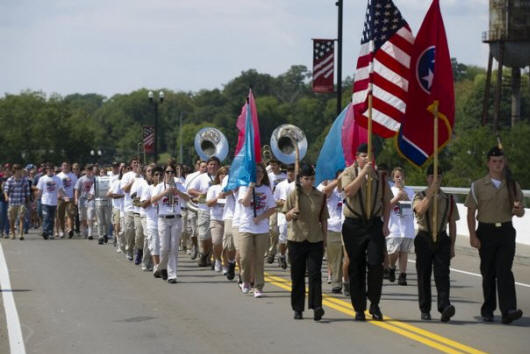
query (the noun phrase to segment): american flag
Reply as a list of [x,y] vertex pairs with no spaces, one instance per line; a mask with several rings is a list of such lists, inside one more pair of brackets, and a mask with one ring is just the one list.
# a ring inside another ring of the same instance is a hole
[[143,129],[143,141],[144,149],[146,153],[152,153],[154,150],[154,138],[155,132],[154,127],[150,126],[144,126]]
[[352,101],[354,106],[355,116],[363,126],[367,126],[368,112],[368,94],[372,91],[372,110],[373,132],[378,135],[386,138],[394,136],[398,131],[406,109],[407,95],[409,83],[411,54],[414,38],[408,25],[397,8],[391,0],[368,0],[367,8],[360,53],[358,58],[353,89]]
[[334,92],[334,39],[313,39],[313,91],[316,92],[325,93]]

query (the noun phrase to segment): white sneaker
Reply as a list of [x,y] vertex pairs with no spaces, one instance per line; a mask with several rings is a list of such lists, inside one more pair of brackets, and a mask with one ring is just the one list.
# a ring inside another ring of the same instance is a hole
[[222,267],[223,275],[225,275],[226,276],[228,272],[228,267],[223,267],[225,266]]
[[142,272],[143,271],[147,271],[148,270],[145,264],[142,264],[141,267]]
[[254,296],[255,298],[259,298],[263,297],[263,293],[262,290],[256,289],[254,289]]
[[215,272],[221,272],[222,270],[222,266],[221,261],[217,260],[216,259],[214,268]]
[[117,248],[116,253],[121,253],[122,252],[120,248]]
[[249,284],[243,283],[241,284],[240,285],[240,286],[242,293],[246,295],[247,294],[249,293],[250,289],[250,288]]
[[61,232],[59,232],[59,238],[62,238],[60,239],[64,238],[64,234],[61,230]]

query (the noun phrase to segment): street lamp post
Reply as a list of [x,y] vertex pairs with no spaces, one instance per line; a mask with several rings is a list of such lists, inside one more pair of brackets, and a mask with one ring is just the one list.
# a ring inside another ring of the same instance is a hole
[[158,161],[158,104],[163,103],[164,97],[164,92],[160,91],[158,95],[158,100],[155,100],[153,91],[149,91],[148,94],[149,101],[153,104],[154,110],[155,119],[154,124],[154,162],[157,163]]

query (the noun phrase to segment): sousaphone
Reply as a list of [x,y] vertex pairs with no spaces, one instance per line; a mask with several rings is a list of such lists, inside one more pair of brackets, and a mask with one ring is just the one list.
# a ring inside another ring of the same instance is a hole
[[300,159],[301,161],[307,152],[307,140],[303,131],[295,125],[289,124],[282,124],[273,131],[270,142],[270,148],[275,157],[281,162],[285,164],[293,164],[295,161],[295,144],[297,144],[300,155]]

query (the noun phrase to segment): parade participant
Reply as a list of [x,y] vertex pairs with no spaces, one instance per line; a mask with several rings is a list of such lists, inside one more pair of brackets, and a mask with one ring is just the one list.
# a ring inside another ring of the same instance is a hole
[[[422,320],[430,320],[431,298],[431,273],[434,272],[434,278],[437,291],[437,306],[440,313],[442,322],[448,322],[455,313],[455,308],[450,302],[450,259],[454,257],[454,248],[456,237],[456,222],[459,218],[458,210],[453,196],[445,193],[440,189],[442,178],[442,171],[438,168],[438,179],[434,181],[432,164],[427,171],[427,181],[428,187],[425,191],[415,194],[413,202],[413,209],[415,213],[418,226],[418,233],[414,241],[416,256],[416,265],[418,284],[419,305]],[[433,208],[435,197],[437,202],[437,208],[436,225],[433,225]],[[449,228],[449,237],[447,233],[447,224]],[[433,227],[435,227],[436,236],[434,236]]]
[[133,198],[131,196],[131,189],[136,179],[140,174],[140,167],[138,158],[133,158],[130,162],[130,171],[129,171],[123,175],[120,183],[120,187],[124,193],[124,208],[125,218],[123,223],[124,229],[126,258],[130,261],[132,261],[134,257],[135,239],[135,227]]
[[[278,212],[275,212],[269,219],[270,246],[267,252],[267,261],[270,265],[273,263],[278,247],[279,230],[278,223]],[[268,177],[270,182],[273,195],[278,184],[285,180],[287,177],[285,173],[280,170],[281,165],[279,161],[275,159],[271,159],[269,162],[270,172],[268,173]]]
[[156,167],[156,165],[150,165],[151,172],[145,175],[150,177],[146,179],[148,186],[143,189],[141,198],[142,208],[144,208],[146,217],[144,230],[148,246],[143,248],[150,250],[145,254],[150,254],[152,258],[153,269],[153,273],[160,277],[160,272],[157,272],[160,261],[160,241],[158,233],[158,204],[150,202],[157,186],[162,180],[164,170],[160,167]]
[[[191,248],[190,255],[192,260],[196,260],[198,253],[198,231],[197,220],[198,216],[196,211],[187,208],[186,202],[184,205],[187,209],[187,219],[185,224],[186,228],[185,231],[185,235],[191,239]],[[192,173],[187,175],[185,179],[184,187],[188,190],[191,183],[195,181],[201,174],[206,173],[207,169],[207,162],[200,160],[196,160],[195,167],[196,171]]]
[[192,198],[196,198],[199,204],[199,208],[197,218],[198,235],[200,246],[200,257],[198,262],[198,266],[202,267],[210,265],[210,259],[212,248],[212,242],[210,228],[210,212],[208,207],[206,204],[206,194],[209,188],[212,184],[216,174],[220,166],[220,160],[215,156],[211,156],[207,162],[207,172],[200,175],[189,184],[187,192]]
[[146,177],[147,171],[149,171],[149,179],[153,167],[145,166],[143,169],[141,164],[139,162],[138,169],[141,172],[136,177],[134,182],[130,190],[130,195],[132,199],[133,208],[135,237],[134,241],[135,247],[135,255],[134,264],[137,265],[142,264],[142,270],[146,271],[150,262],[150,255],[147,248],[145,248],[146,252],[144,252],[145,241],[144,223],[145,225],[145,209],[141,206],[142,204],[140,200],[143,190],[143,189],[147,187]]
[[45,168],[46,170],[46,174],[39,178],[37,186],[38,191],[37,194],[37,198],[41,200],[41,204],[43,216],[43,230],[42,235],[44,239],[53,239],[53,231],[55,215],[59,196],[61,196],[67,200],[62,184],[62,182],[54,173],[54,167],[51,163],[47,163]]
[[59,198],[57,212],[59,227],[59,237],[63,237],[67,232],[69,239],[73,237],[74,230],[75,216],[74,194],[74,188],[77,182],[77,177],[71,170],[69,162],[63,162],[61,166],[61,172],[57,175],[62,181],[64,190],[70,202],[65,202],[63,198]]
[[92,240],[93,238],[92,230],[95,211],[95,207],[93,198],[90,198],[89,193],[94,182],[94,167],[91,163],[85,166],[85,174],[78,179],[74,189],[75,203],[78,207],[82,233],[85,238]]
[[[236,252],[233,227],[233,221],[236,203],[235,202],[235,196],[238,192],[231,191],[223,192],[226,200],[224,205],[222,218],[224,223],[223,242],[223,259],[227,268],[225,274],[228,280],[233,280],[235,276],[236,259]],[[223,179],[221,185],[223,190],[225,188],[228,182],[228,174]]]
[[159,183],[153,193],[150,201],[154,204],[158,203],[158,231],[160,242],[160,261],[155,277],[161,276],[163,280],[167,279],[169,283],[177,283],[178,249],[180,235],[182,230],[181,211],[180,205],[181,199],[189,201],[189,197],[186,193],[184,187],[181,183],[175,183],[175,175],[176,169],[174,165],[166,165],[164,169],[164,178],[163,182]]
[[95,211],[98,229],[98,244],[102,245],[108,243],[108,232],[110,228],[111,220],[111,205],[110,198],[107,197],[107,188],[109,188],[111,183],[110,178],[106,174],[102,177],[100,172],[100,176],[96,177],[89,193],[90,199],[94,199],[95,203]]
[[123,239],[122,217],[123,202],[124,194],[120,187],[121,179],[123,175],[125,167],[119,167],[119,171],[118,176],[113,178],[107,195],[111,199],[112,209],[112,219],[114,234],[114,247],[117,247],[117,252],[120,253],[124,251],[125,243]]
[[289,194],[295,187],[294,181],[295,175],[295,169],[294,165],[289,165],[287,168],[287,178],[277,185],[273,195],[278,208],[278,222],[279,238],[278,236],[279,251],[278,264],[283,269],[287,268],[286,252],[287,248],[287,234],[288,224],[284,213],[283,212],[283,207]]
[[295,319],[302,319],[305,305],[305,274],[307,268],[308,276],[308,308],[314,310],[314,320],[319,321],[324,313],[322,306],[322,291],[321,268],[327,236],[327,220],[329,215],[326,203],[326,196],[312,186],[315,179],[315,171],[309,164],[300,168],[300,185],[288,195],[286,202],[283,208],[287,221],[291,222],[288,234],[288,247],[291,264],[291,278],[292,282],[291,303]]
[[398,285],[407,286],[406,276],[406,272],[408,260],[408,254],[414,241],[415,234],[414,225],[414,214],[412,208],[412,201],[414,197],[414,193],[412,189],[405,186],[405,173],[404,169],[400,167],[395,167],[391,174],[393,182],[391,189],[393,196],[390,202],[391,208],[389,223],[389,229],[390,233],[386,239],[387,250],[389,259],[388,278],[391,283],[395,281],[396,262],[399,260],[399,266],[400,274],[398,280]]
[[342,282],[343,250],[341,230],[342,230],[343,200],[342,188],[340,184],[341,176],[339,171],[335,180],[325,181],[316,188],[326,195],[326,200],[329,217],[327,221],[327,248],[326,246],[328,268],[331,274],[331,281],[332,293],[341,293],[342,289]]
[[251,182],[248,187],[244,186],[239,187],[238,200],[240,204],[239,228],[238,241],[239,245],[242,281],[241,288],[244,294],[249,293],[252,276],[252,271],[254,276],[254,297],[258,298],[263,296],[264,278],[264,257],[268,246],[269,228],[268,218],[274,213],[276,208],[265,167],[262,163],[256,166],[256,183]]
[[[522,217],[525,213],[523,196],[519,184],[511,179],[510,175],[506,174],[504,152],[498,147],[493,147],[487,154],[488,175],[472,183],[464,205],[468,208],[467,219],[471,246],[478,249],[481,261],[480,268],[483,279],[482,284],[484,302],[481,308],[481,314],[484,321],[491,323],[494,319],[493,315],[496,308],[496,292],[498,292],[499,306],[502,316],[502,323],[508,324],[522,317],[522,311],[517,306],[515,284],[512,268],[516,244],[516,232],[512,224],[512,216]],[[478,227],[475,226],[478,219]]]
[[228,268],[228,260],[224,256],[224,265],[221,259],[223,248],[223,241],[224,229],[223,212],[226,201],[224,193],[222,191],[222,187],[221,182],[226,175],[228,170],[225,166],[217,170],[217,171],[212,185],[208,188],[206,199],[206,203],[210,210],[210,230],[212,238],[214,263],[214,270],[217,272],[225,271],[225,276]]
[[3,189],[3,193],[8,205],[8,211],[11,239],[15,239],[16,237],[15,228],[18,223],[19,239],[24,241],[24,229],[23,224],[24,222],[25,206],[30,196],[28,180],[23,176],[22,166],[18,164],[13,164],[12,171],[13,175],[5,182]]
[[234,201],[235,199],[234,211],[232,221],[232,234],[234,243],[235,251],[236,249],[235,256],[236,264],[239,270],[238,275],[238,283],[239,287],[243,283],[241,271],[242,270],[241,261],[240,247],[239,236],[239,230],[241,211],[242,206],[239,202],[239,188],[233,191]]
[[3,191],[0,194],[0,238],[4,237],[9,239],[9,230],[8,207],[8,203],[3,192],[5,183],[11,175],[10,167],[7,163],[3,166],[1,166],[0,187],[0,191]]
[[[79,235],[81,230],[80,231],[80,227],[79,210],[78,206],[75,203],[75,194],[74,196],[75,216],[75,226],[74,230],[77,235]],[[77,181],[81,176],[81,168],[79,163],[73,163],[72,166],[72,171],[77,178]],[[75,183],[74,185],[74,195],[75,193]]]
[[[391,195],[389,186],[385,177],[373,170],[372,161],[368,161],[368,146],[363,143],[357,149],[355,163],[343,172],[341,182],[345,196],[345,205],[343,209],[345,218],[342,230],[343,241],[350,262],[348,271],[350,283],[350,297],[356,314],[355,319],[359,321],[365,321],[366,299],[370,300],[369,312],[374,320],[383,320],[383,316],[379,307],[382,287],[383,265],[385,250],[385,237],[388,233],[388,219]],[[367,210],[367,196],[368,182],[372,191],[369,202],[371,208]]]

